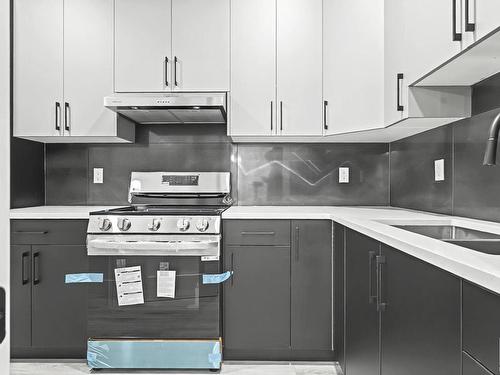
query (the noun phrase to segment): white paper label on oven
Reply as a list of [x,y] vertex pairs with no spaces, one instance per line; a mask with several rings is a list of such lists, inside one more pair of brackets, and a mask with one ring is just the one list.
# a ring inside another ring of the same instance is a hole
[[121,306],[144,304],[144,300],[142,280],[141,269],[140,265],[134,267],[116,268],[115,271],[116,288],[117,288],[118,305]]
[[157,271],[157,297],[175,298],[176,271]]
[[219,261],[219,256],[201,256],[201,261]]

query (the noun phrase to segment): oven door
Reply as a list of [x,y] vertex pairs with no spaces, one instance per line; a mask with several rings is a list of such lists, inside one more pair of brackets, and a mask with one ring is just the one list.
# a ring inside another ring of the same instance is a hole
[[[88,253],[91,273],[103,274],[103,282],[89,284],[88,309],[88,334],[89,338],[110,339],[212,339],[220,337],[220,284],[202,284],[202,274],[220,274],[220,236],[204,235],[191,236],[145,235],[88,235]],[[135,305],[119,306],[115,276],[115,269],[140,266],[142,279],[144,303]],[[175,298],[157,297],[157,270],[176,270]]]

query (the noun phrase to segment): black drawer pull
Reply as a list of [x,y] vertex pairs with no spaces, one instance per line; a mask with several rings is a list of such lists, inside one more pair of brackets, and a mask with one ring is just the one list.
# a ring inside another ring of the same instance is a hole
[[265,232],[264,231],[262,232],[256,231],[252,232],[248,232],[244,231],[245,232],[241,232],[241,235],[274,235],[277,234],[273,231]]
[[402,81],[404,77],[404,74],[402,73],[398,73],[397,76],[397,111],[404,111],[404,107],[402,104],[402,97],[401,99],[402,93]]
[[167,87],[169,86],[168,75],[168,65],[169,61],[168,57],[165,57],[164,64],[165,82],[165,86]]
[[385,256],[376,256],[377,272],[377,311],[382,312],[386,310],[387,306],[387,302],[384,301],[384,292],[383,294],[384,286],[384,270],[386,262]]
[[369,303],[371,304],[377,301],[377,294],[375,293],[374,295],[373,290],[373,271],[372,273],[373,268],[373,264],[376,256],[376,252],[374,251],[369,251],[369,255],[368,266],[369,270],[368,274],[369,290],[368,296],[369,294]]
[[29,256],[29,252],[23,252],[22,255],[22,285],[24,285],[28,284],[30,280],[29,277],[29,262],[28,264]]
[[40,254],[39,252],[35,252],[33,255],[33,284],[35,284],[36,285],[40,283],[39,266],[39,260]]
[[14,234],[20,234],[37,235],[44,235],[48,234],[48,231],[14,231]]

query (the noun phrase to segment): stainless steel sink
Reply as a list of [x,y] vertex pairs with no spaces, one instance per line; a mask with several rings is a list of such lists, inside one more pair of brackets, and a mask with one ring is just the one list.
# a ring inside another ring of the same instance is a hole
[[458,226],[446,225],[392,225],[395,227],[415,233],[467,248],[483,253],[496,255],[500,255],[500,235],[498,234],[480,231],[468,228]]

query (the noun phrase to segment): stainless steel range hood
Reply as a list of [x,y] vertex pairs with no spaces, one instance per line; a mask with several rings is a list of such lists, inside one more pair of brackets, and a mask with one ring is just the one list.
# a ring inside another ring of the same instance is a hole
[[138,94],[118,94],[104,98],[104,106],[133,121],[139,124],[151,125],[154,124],[222,124],[227,122],[227,113],[226,109],[227,99],[227,93],[142,93]]

